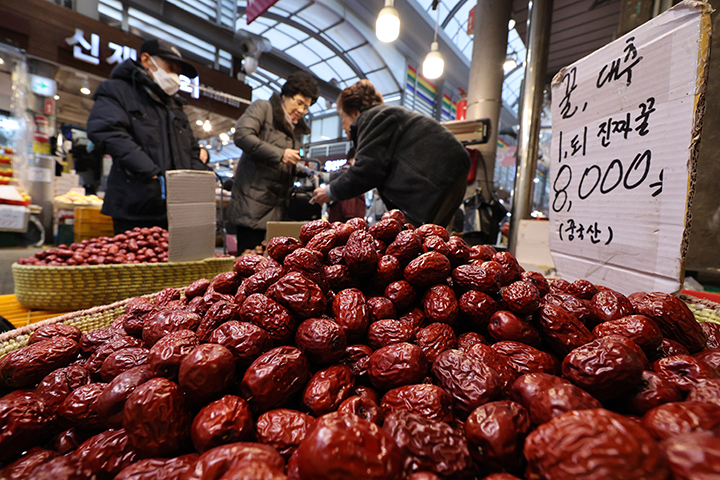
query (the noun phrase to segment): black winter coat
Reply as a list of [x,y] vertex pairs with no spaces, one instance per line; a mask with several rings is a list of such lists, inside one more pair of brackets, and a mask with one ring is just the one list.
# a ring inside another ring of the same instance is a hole
[[463,180],[467,178],[470,164],[469,156],[465,149],[447,129],[434,119],[399,106],[380,105],[362,112],[351,125],[351,137],[357,149],[354,165],[338,178],[330,183],[331,195],[342,200],[352,198],[376,187],[388,209],[397,208],[419,223],[438,221],[436,215],[449,197],[454,206],[444,206],[444,210],[454,212],[461,203],[465,190]]
[[94,97],[95,101],[88,120],[87,129],[88,137],[105,153],[112,156],[113,161],[107,184],[102,214],[128,221],[164,221],[167,217],[165,201],[162,197],[160,177],[168,170],[187,169],[204,170],[205,166],[199,159],[199,147],[183,108],[184,100],[177,96],[169,96],[155,83],[142,66],[132,60],[127,60],[113,69],[110,79],[101,83]]
[[235,144],[244,151],[236,169],[231,199],[228,209],[228,220],[234,224],[254,229],[266,229],[267,221],[282,221],[288,219],[288,207],[296,171],[294,166],[283,163],[281,159],[286,148],[299,150],[302,135],[309,134],[310,130],[302,118],[293,128],[286,120],[279,95],[274,94],[269,101],[257,100],[250,105],[236,123],[234,138]]

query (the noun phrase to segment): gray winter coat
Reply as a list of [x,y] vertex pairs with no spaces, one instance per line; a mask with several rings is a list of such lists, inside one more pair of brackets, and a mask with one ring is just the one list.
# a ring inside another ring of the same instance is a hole
[[295,174],[295,167],[281,162],[285,148],[298,150],[301,144],[301,136],[311,132],[302,118],[294,128],[286,121],[279,94],[274,94],[269,101],[257,100],[250,105],[237,122],[234,137],[235,144],[244,151],[236,170],[227,219],[233,224],[256,229],[265,229],[267,221],[278,221],[287,220],[287,210]]

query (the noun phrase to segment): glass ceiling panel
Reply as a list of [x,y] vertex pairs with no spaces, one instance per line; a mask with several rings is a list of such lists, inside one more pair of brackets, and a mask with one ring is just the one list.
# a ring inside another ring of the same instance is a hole
[[280,80],[280,77],[271,72],[261,68],[257,70],[262,73],[265,76],[274,81],[276,81]]
[[208,14],[209,9],[204,5],[197,1],[192,1],[190,2],[182,0],[168,0],[168,2],[177,6],[180,8],[206,20],[210,20],[214,21],[216,16],[216,12],[214,7]]
[[277,9],[283,10],[285,12],[290,13],[294,13],[310,4],[311,2],[307,0],[282,0],[272,7],[270,10]]
[[305,46],[307,42],[303,43],[300,43],[285,51],[286,53],[294,58],[304,65],[312,65],[323,60],[318,56],[310,49],[306,46]]
[[296,16],[313,25],[315,30],[323,31],[337,23],[341,19],[336,14],[320,4],[315,3],[308,7],[292,17]]
[[300,42],[305,41],[310,38],[307,34],[296,28],[284,23],[280,22],[274,28],[295,39]]
[[349,78],[343,81],[341,86],[344,88],[348,87],[360,80],[358,77],[351,77],[353,78]]
[[254,33],[261,34],[265,31],[270,27],[276,25],[277,23],[276,21],[259,18],[254,21],[249,25],[246,24],[246,18],[244,15],[238,19],[236,25],[236,29],[240,29],[248,31]]
[[283,51],[296,44],[298,41],[274,28],[272,28],[262,33],[262,36],[270,40],[273,47]]
[[319,99],[315,104],[310,107],[309,111],[312,115],[316,115],[325,111],[326,110],[325,105],[325,103],[323,99]]
[[259,87],[263,84],[262,83],[256,79],[250,76],[247,76],[246,79],[245,83],[254,89]]
[[347,23],[343,23],[334,27],[326,32],[327,36],[333,40],[345,51],[352,49],[366,42],[365,38]]
[[368,73],[367,77],[375,86],[381,93],[387,93],[396,92],[398,89],[397,84],[394,79],[394,78],[387,68],[381,70],[373,73]]
[[122,13],[122,6],[120,6],[120,9],[114,8],[108,5],[98,4],[98,12],[101,14],[106,15],[111,18],[117,21],[122,21],[123,16]]
[[255,101],[259,99],[267,100],[271,97],[274,92],[266,86],[264,86],[259,88],[253,89],[252,94],[252,101]]
[[385,65],[382,59],[370,45],[365,45],[356,49],[355,49],[348,53],[363,72],[367,72],[377,70]]
[[355,77],[356,73],[340,58],[336,56],[331,58],[326,61],[327,64],[337,72],[339,76],[338,80],[343,80]]
[[320,78],[324,80],[328,81],[334,78],[338,80],[338,74],[324,62],[322,62],[315,65],[309,67],[312,72]]
[[215,47],[209,43],[190,35],[186,32],[165,23],[133,8],[128,8],[129,23],[133,26],[161,38],[166,38],[176,45],[181,48],[206,58],[214,58]]
[[331,57],[335,55],[333,51],[324,44],[314,38],[310,37],[304,43],[307,47],[311,49],[314,53],[324,60]]

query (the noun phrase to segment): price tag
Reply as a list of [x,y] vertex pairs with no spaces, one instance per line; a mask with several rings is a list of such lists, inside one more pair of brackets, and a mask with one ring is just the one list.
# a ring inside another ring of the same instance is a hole
[[551,149],[550,246],[558,273],[567,280],[584,278],[628,294],[637,291],[678,291],[682,284],[697,151],[704,107],[705,78],[709,56],[710,6],[700,2],[683,2],[610,44],[559,72],[552,82],[552,112],[553,134]]
[[22,206],[0,205],[0,230],[20,230],[26,227],[25,221],[27,209]]
[[37,182],[48,183],[52,182],[53,172],[49,169],[34,167],[30,167],[28,170],[28,180],[32,182]]

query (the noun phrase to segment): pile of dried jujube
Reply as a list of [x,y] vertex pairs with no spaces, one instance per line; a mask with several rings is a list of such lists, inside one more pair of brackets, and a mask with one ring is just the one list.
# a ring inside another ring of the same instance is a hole
[[383,479],[683,479],[718,478],[720,467],[720,332],[717,324],[698,324],[687,306],[674,296],[658,293],[623,294],[582,280],[547,282],[540,273],[524,272],[512,255],[484,246],[470,247],[438,225],[406,226],[401,213],[393,210],[369,228],[361,218],[334,224],[319,220],[304,225],[299,241],[281,236],[268,243],[269,258],[248,254],[237,259],[233,271],[194,282],[183,291],[166,288],[153,299],[135,298],[113,325],[84,334],[72,326],[56,324],[37,329],[30,338],[30,345],[0,359],[0,385],[8,391],[0,400],[0,461],[8,463],[0,478],[133,480],[142,479],[266,480]]
[[29,266],[77,266],[117,264],[155,263],[168,261],[168,231],[160,227],[153,227],[145,228],[135,227],[134,229],[111,237],[104,236],[74,243],[70,245],[61,244],[56,248],[51,248],[38,252],[33,256],[19,259],[17,264]]

